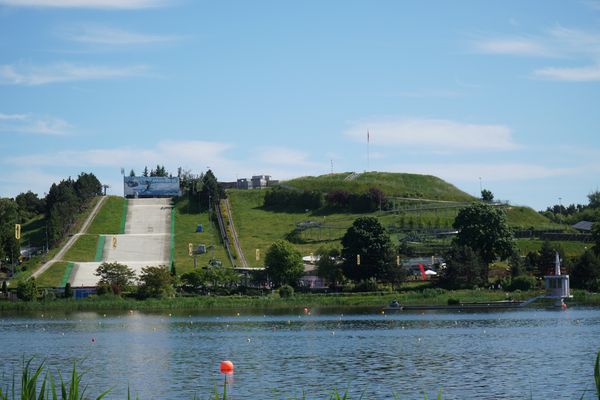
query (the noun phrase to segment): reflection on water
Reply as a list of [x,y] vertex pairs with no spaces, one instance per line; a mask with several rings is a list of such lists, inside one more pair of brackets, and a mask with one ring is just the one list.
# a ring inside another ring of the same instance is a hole
[[86,372],[83,381],[89,385],[87,393],[94,395],[112,386],[111,399],[126,398],[128,386],[143,399],[191,399],[195,394],[206,399],[223,380],[217,369],[222,359],[231,359],[236,366],[233,386],[235,399],[275,399],[301,396],[303,389],[309,399],[326,398],[333,388],[348,389],[357,398],[364,392],[363,399],[392,398],[393,392],[403,399],[423,398],[425,392],[433,399],[442,388],[444,399],[514,399],[518,398],[565,399],[593,398],[593,363],[600,346],[600,309],[571,309],[564,312],[535,309],[492,312],[452,313],[441,312],[381,314],[375,312],[319,314],[317,309],[307,316],[302,311],[273,315],[253,314],[193,315],[145,314],[137,312],[118,314],[79,313],[27,316],[0,316],[0,333],[2,360],[0,373],[4,387],[11,380],[13,371],[19,371],[23,356],[46,361],[51,368],[69,372],[74,361]]

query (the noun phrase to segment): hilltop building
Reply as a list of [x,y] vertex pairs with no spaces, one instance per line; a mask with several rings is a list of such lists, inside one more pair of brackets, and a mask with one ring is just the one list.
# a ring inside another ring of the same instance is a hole
[[244,190],[259,189],[263,189],[277,184],[280,182],[277,180],[272,180],[270,175],[255,175],[251,179],[245,178],[241,178],[234,182],[219,182],[219,185],[225,189],[240,189]]

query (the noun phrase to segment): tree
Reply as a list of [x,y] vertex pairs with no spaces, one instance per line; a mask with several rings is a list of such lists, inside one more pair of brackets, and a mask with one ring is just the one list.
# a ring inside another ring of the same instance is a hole
[[595,209],[600,208],[600,191],[594,191],[588,195],[589,203],[589,207]]
[[203,207],[209,207],[209,202],[216,203],[221,199],[226,197],[224,190],[220,186],[216,178],[210,169],[202,178],[202,187],[199,194],[200,205]]
[[35,216],[44,212],[45,205],[43,200],[38,198],[38,195],[30,191],[25,193],[21,193],[15,197],[15,201],[18,206],[20,216],[22,223],[29,219]]
[[593,248],[596,254],[600,256],[600,222],[595,222],[592,226],[591,236],[594,243],[594,247]]
[[490,190],[484,189],[481,192],[481,200],[485,202],[489,203],[493,201],[494,197],[493,193]]
[[451,248],[445,257],[446,267],[443,271],[440,277],[440,285],[447,288],[452,289],[471,288],[475,286],[487,286],[488,272],[487,264],[482,259],[476,251],[469,247],[453,244]]
[[470,247],[477,252],[485,263],[489,264],[497,258],[505,259],[514,253],[514,241],[512,233],[506,222],[505,214],[501,209],[482,203],[475,203],[460,210],[454,222],[453,227],[458,230],[458,234],[455,240],[457,245]]
[[138,288],[138,295],[142,298],[154,297],[157,298],[169,297],[174,295],[174,287],[173,289],[174,278],[170,273],[167,267],[163,266],[147,266],[142,269],[139,279],[140,284]]
[[100,182],[93,173],[81,173],[76,180],[73,185],[81,204],[82,205],[90,199],[95,196],[102,195],[102,186]]
[[[383,227],[375,217],[360,217],[354,221],[353,225],[347,230],[342,240],[342,253],[344,274],[349,278],[357,282],[371,278],[375,278],[381,281],[390,282],[396,282],[403,277],[403,269],[395,266],[395,256],[396,252],[389,236]],[[359,265],[357,256],[361,256]]]
[[35,278],[31,278],[24,281],[20,281],[17,286],[17,297],[22,300],[27,301],[32,301],[37,299],[38,293],[37,284]]
[[317,276],[321,277],[332,286],[336,286],[340,282],[344,281],[344,276],[341,263],[338,261],[341,254],[339,249],[334,247],[321,247],[315,252],[319,259],[316,264],[317,266]]
[[14,200],[7,198],[0,198],[0,265],[5,259],[10,258],[12,262],[19,256],[20,252],[18,241],[15,237],[15,224],[19,222],[19,212],[17,204]]
[[136,175],[135,176],[135,171],[132,169],[131,168],[129,175],[129,177],[135,177]]
[[67,282],[64,289],[64,298],[69,299],[73,297],[73,290],[70,283]]
[[573,287],[585,289],[591,291],[596,291],[600,290],[600,258],[593,252],[587,249],[576,261],[572,269],[571,275]]
[[287,284],[292,286],[296,286],[298,281],[304,272],[302,257],[299,251],[296,250],[292,244],[287,241],[282,240],[278,240],[271,245],[266,254],[265,259],[265,269],[272,282],[276,286]]
[[519,254],[518,252],[514,252],[510,257],[509,260],[509,264],[511,273],[511,277],[514,278],[518,276],[523,275],[525,271],[524,264],[524,262],[522,258]]
[[149,175],[148,169],[147,166],[145,166],[143,172],[142,176],[144,177],[148,177]]
[[123,291],[128,289],[134,282],[136,276],[135,272],[126,265],[115,262],[109,263],[104,261],[97,269],[95,275],[100,277],[98,284],[101,285],[109,285],[111,288],[114,294],[119,294]]

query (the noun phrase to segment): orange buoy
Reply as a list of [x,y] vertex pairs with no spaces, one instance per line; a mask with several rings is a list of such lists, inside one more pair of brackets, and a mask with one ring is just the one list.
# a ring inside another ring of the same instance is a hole
[[234,365],[231,361],[227,360],[220,362],[220,372],[223,374],[233,374],[234,370]]

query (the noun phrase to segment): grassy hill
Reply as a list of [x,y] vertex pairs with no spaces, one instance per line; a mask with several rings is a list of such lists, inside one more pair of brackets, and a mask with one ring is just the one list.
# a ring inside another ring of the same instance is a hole
[[426,175],[399,173],[375,172],[367,172],[362,174],[343,173],[331,174],[314,177],[302,177],[282,182],[282,186],[304,190],[310,190],[324,192],[343,189],[353,193],[363,193],[373,186],[381,190],[389,197],[403,197],[464,202],[475,200],[472,196],[437,177]]
[[[420,231],[430,229],[450,229],[460,209],[476,199],[444,181],[432,176],[410,174],[370,172],[356,176],[352,180],[347,180],[349,173],[297,178],[280,183],[284,188],[325,192],[341,189],[354,193],[364,192],[373,187],[380,189],[389,197],[414,198],[410,201],[398,199],[394,200],[394,210],[360,214],[326,209],[301,211],[267,209],[263,207],[266,190],[231,190],[227,192],[231,203],[233,216],[243,250],[251,266],[259,266],[263,264],[265,252],[276,239],[289,239],[300,222],[312,221],[312,228],[297,232],[293,239],[295,245],[304,256],[314,252],[322,245],[339,245],[341,237],[357,217],[367,215],[377,217],[380,221],[392,234],[392,239],[396,242],[406,236],[406,230]],[[515,228],[555,229],[560,227],[529,207],[515,206],[504,207],[509,225]],[[261,259],[257,261],[255,257],[256,249],[260,250]],[[443,241],[432,240],[435,243],[443,245]]]

